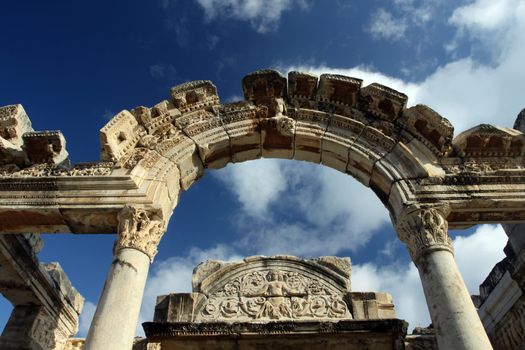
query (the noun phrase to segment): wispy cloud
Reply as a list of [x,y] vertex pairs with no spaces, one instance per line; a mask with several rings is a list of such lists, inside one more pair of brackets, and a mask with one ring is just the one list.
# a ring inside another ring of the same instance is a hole
[[169,64],[156,63],[149,66],[149,72],[151,77],[155,79],[164,80],[174,81],[178,76],[177,71],[173,65]]
[[405,30],[406,32],[408,26],[405,19],[401,18],[395,18],[391,13],[384,9],[380,8],[372,15],[368,30],[374,38],[379,39],[393,40],[394,41],[402,39],[405,35]]
[[103,119],[106,120],[110,120],[115,114],[114,112],[108,109],[107,110],[106,108],[102,114]]
[[196,0],[199,5],[203,8],[207,20],[227,19],[232,18],[238,20],[250,22],[253,29],[260,33],[266,33],[277,28],[283,12],[290,10],[295,7],[306,9],[308,6],[307,0]]
[[[398,41],[405,38],[409,33],[415,33],[422,34],[421,30],[433,19],[433,15],[436,10],[444,6],[442,2],[435,0],[394,0],[389,10],[381,7],[371,14],[369,24],[366,28],[373,38],[394,41]],[[417,27],[417,31],[410,30]]]
[[210,35],[208,38],[208,45],[207,43],[208,48],[210,51],[215,49],[220,40],[220,37],[216,35]]

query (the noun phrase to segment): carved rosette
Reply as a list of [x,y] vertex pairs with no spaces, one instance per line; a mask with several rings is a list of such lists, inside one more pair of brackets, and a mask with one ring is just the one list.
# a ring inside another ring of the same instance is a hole
[[114,251],[117,252],[121,249],[126,248],[131,248],[139,250],[148,255],[152,262],[157,252],[157,247],[166,229],[166,224],[157,211],[153,211],[129,206],[125,206],[119,214],[118,238],[115,245]]
[[435,208],[422,208],[405,213],[399,218],[396,224],[396,228],[399,239],[406,244],[409,252],[413,261],[417,264],[419,259],[424,255],[430,252],[438,250],[445,250],[453,253],[453,248],[451,240],[448,234],[448,223],[443,213]]

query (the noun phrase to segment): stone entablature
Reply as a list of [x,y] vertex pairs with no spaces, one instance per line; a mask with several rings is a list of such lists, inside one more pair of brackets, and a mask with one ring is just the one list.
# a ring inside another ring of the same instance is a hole
[[[119,211],[127,205],[161,209],[164,219],[168,219],[182,193],[202,176],[205,170],[223,167],[228,163],[268,157],[302,160],[323,164],[353,176],[365,185],[371,187],[396,218],[410,205],[448,205],[450,209],[446,218],[451,228],[459,228],[486,222],[513,222],[525,219],[525,137],[518,125],[513,129],[481,124],[454,137],[451,123],[427,106],[419,105],[407,108],[407,96],[377,83],[363,87],[361,79],[329,74],[318,76],[299,72],[290,72],[287,78],[275,71],[264,70],[250,74],[243,79],[244,102],[221,104],[215,86],[209,81],[189,82],[173,88],[170,97],[152,107],[142,106],[120,112],[101,129],[102,162],[70,166],[63,136],[58,132],[34,132],[22,105],[0,107],[0,232],[116,232]],[[27,211],[24,220],[17,216],[22,209]]]

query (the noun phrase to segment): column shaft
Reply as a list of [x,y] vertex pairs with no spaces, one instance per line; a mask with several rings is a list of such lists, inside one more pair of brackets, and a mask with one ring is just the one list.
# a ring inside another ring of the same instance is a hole
[[118,217],[119,222],[117,239],[114,249],[114,258],[86,340],[85,350],[131,350],[135,334],[136,326],[150,264],[157,252],[157,247],[165,231],[166,223],[162,218],[161,211],[128,206],[123,208]]
[[95,314],[89,330],[84,349],[89,350],[132,350],[142,298],[150,264],[150,257],[143,252],[132,248],[124,248],[117,251],[113,261]]
[[444,250],[436,250],[419,258],[418,267],[427,303],[440,349],[455,350],[479,350],[492,349],[491,345],[463,280],[459,272],[452,253]]
[[452,243],[448,233],[448,223],[446,219],[446,208],[416,207],[406,211],[397,219],[396,228],[399,238],[406,244],[412,259],[418,268],[433,326],[435,330],[439,348],[446,350],[488,350],[492,348],[464,282],[454,260]]

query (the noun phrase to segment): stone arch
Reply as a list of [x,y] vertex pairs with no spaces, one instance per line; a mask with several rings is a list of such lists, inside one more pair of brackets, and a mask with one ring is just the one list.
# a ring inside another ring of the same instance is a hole
[[319,163],[350,175],[374,191],[389,209],[408,203],[414,196],[412,182],[421,179],[443,175],[444,171],[439,164],[439,157],[450,152],[453,129],[449,122],[426,106],[406,108],[407,96],[392,89],[378,84],[362,87],[362,81],[351,77],[324,74],[320,78],[306,73],[291,72],[287,79],[276,71],[262,70],[246,76],[243,80],[243,91],[246,101],[221,104],[215,86],[209,81],[190,82],[171,89],[171,100],[163,101],[151,108],[141,107],[118,113],[101,131],[102,159],[117,162],[140,178],[159,179],[170,182],[167,200],[172,202],[174,208],[180,190],[186,190],[201,177],[205,169],[220,168],[231,162],[239,162],[261,158],[283,158]]
[[[203,175],[205,169],[220,168],[231,162],[239,162],[263,157],[293,159],[319,163],[349,174],[371,188],[388,208],[399,238],[405,243],[419,271],[440,348],[489,349],[490,345],[455,263],[448,228],[462,228],[481,223],[509,223],[525,221],[525,138],[522,120],[518,120],[514,129],[482,124],[453,137],[453,126],[444,118],[424,105],[407,108],[407,96],[377,83],[363,87],[360,79],[336,75],[315,76],[293,71],[286,78],[276,71],[264,70],[250,74],[243,79],[244,102],[221,104],[215,87],[210,81],[195,81],[172,88],[170,98],[150,107],[139,107],[119,113],[101,129],[102,162],[70,165],[63,135],[58,131],[34,131],[21,105],[0,107],[0,232],[37,232],[118,233],[113,263],[88,336],[87,349],[105,348],[110,344],[131,344],[147,271],[179,196]],[[116,304],[126,320],[118,333],[112,332]],[[133,290],[133,298],[122,297]]]
[[[275,70],[261,70],[246,76],[242,84],[245,101],[221,105],[215,86],[209,81],[191,82],[172,88],[170,100],[163,101],[151,108],[141,107],[119,113],[101,131],[102,159],[127,168],[153,203],[162,204],[162,213],[157,215],[167,221],[181,194],[203,175],[205,169],[220,168],[231,162],[240,162],[264,157],[301,160],[321,164],[349,174],[372,189],[389,210],[399,238],[406,244],[410,254],[419,271],[432,320],[438,330],[438,344],[442,348],[490,349],[490,344],[453,258],[453,249],[448,232],[450,217],[466,227],[469,222],[484,222],[479,216],[473,217],[468,207],[497,208],[498,213],[506,205],[515,206],[508,212],[514,219],[525,213],[509,195],[494,207],[494,194],[508,179],[500,171],[515,170],[523,177],[519,160],[525,156],[525,136],[520,131],[484,125],[465,131],[453,140],[453,128],[450,122],[428,107],[422,105],[406,108],[407,96],[388,87],[376,83],[363,87],[361,79],[325,74],[320,77],[292,71],[287,79]],[[472,195],[471,182],[479,180],[479,169],[471,170],[471,164],[482,167],[483,176],[478,191],[483,199]],[[508,163],[500,162],[501,157],[510,159]],[[494,181],[493,172],[498,186],[490,186]]]

